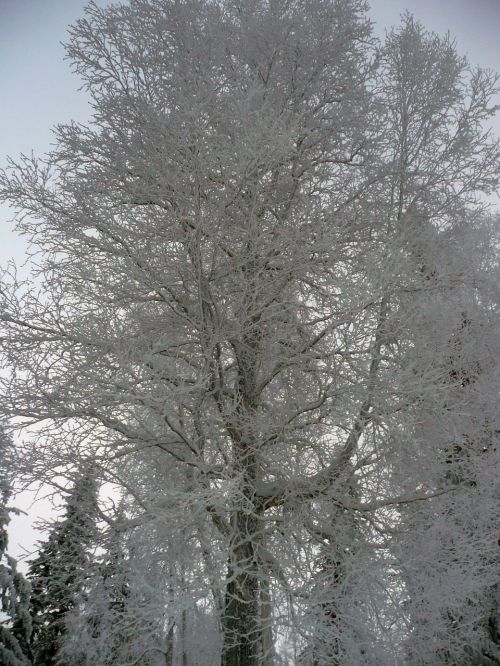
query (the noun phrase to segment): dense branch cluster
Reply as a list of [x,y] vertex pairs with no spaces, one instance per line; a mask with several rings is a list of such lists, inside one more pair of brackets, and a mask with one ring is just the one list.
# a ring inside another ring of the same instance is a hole
[[162,664],[244,666],[295,664],[302,666],[473,666],[499,663],[497,440],[499,435],[498,224],[485,202],[499,182],[500,147],[488,130],[498,79],[490,72],[471,68],[450,39],[429,33],[409,15],[378,44],[361,0],[132,0],[102,9],[92,3],[70,31],[67,53],[90,95],[93,112],[91,123],[58,125],[54,150],[43,159],[24,157],[0,176],[0,198],[17,208],[19,229],[31,240],[33,275],[26,284],[7,272],[1,294],[3,358],[1,405],[8,426],[21,430],[22,474],[29,480],[52,484],[55,474],[73,479],[65,514],[31,566],[32,648],[21,657],[38,666]]

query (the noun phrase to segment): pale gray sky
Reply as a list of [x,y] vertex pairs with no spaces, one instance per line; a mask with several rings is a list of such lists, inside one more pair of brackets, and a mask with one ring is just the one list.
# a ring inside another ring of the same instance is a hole
[[[85,95],[76,91],[80,82],[71,74],[69,64],[63,60],[64,52],[60,42],[65,40],[67,26],[82,14],[86,0],[0,0],[0,167],[5,166],[6,155],[16,157],[21,153],[42,153],[50,147],[51,129],[56,123],[70,119],[83,120],[88,116]],[[450,32],[457,40],[459,50],[468,54],[471,63],[500,71],[500,0],[371,0],[371,17],[375,21],[377,34],[383,34],[384,27],[397,23],[402,12],[409,10],[430,29],[440,33]],[[8,222],[9,214],[8,208],[0,206],[0,266],[12,258],[20,264],[24,257],[24,242],[15,235]],[[36,537],[31,525],[34,516],[48,513],[47,501],[30,509],[30,516],[17,518],[12,522],[11,549],[13,553],[20,553],[20,545],[30,549]],[[27,510],[32,498],[24,494],[18,501]],[[97,4],[107,4],[107,0],[100,0]]]

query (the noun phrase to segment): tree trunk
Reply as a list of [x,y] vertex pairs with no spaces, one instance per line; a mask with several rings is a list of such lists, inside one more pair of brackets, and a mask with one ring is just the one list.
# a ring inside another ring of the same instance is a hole
[[[255,551],[259,534],[259,522],[255,500],[255,486],[257,475],[255,434],[252,430],[258,403],[256,383],[261,332],[258,320],[252,319],[251,331],[243,335],[240,344],[233,343],[239,370],[236,406],[236,420],[226,423],[232,439],[235,464],[241,480],[241,497],[243,508],[236,508],[231,519],[232,537],[230,543],[224,615],[222,620],[223,634],[222,666],[258,666],[261,650],[261,638],[259,596],[258,557]],[[251,312],[251,303],[244,303],[243,311]],[[251,277],[254,271],[249,265],[244,271]]]
[[188,666],[187,641],[187,611],[183,609],[181,619],[182,634],[181,638],[182,656],[182,666]]
[[224,644],[223,645],[222,666],[257,666],[260,650],[259,589],[254,548],[254,539],[257,529],[257,520],[255,515],[240,511],[235,514],[234,519],[235,530],[231,544],[228,568],[224,617],[222,619]]
[[260,585],[260,617],[262,637],[262,647],[261,666],[273,666],[274,662],[274,644],[272,630],[272,603],[268,578],[261,578]]
[[166,637],[165,642],[165,666],[173,666],[174,642],[174,626],[172,625],[169,630]]

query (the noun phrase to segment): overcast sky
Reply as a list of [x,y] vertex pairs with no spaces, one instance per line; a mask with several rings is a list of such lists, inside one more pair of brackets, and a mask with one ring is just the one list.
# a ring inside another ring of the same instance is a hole
[[[0,167],[5,166],[6,156],[16,157],[21,153],[42,153],[50,147],[51,129],[56,123],[72,119],[85,120],[89,115],[84,95],[77,91],[79,82],[71,73],[69,63],[63,60],[64,52],[61,42],[65,40],[67,26],[82,14],[86,0],[0,0]],[[377,34],[383,35],[384,28],[397,23],[401,13],[409,9],[427,28],[440,33],[450,32],[456,38],[460,52],[468,54],[471,63],[500,71],[500,0],[371,0],[371,17],[375,21]],[[10,228],[8,208],[0,206],[0,267],[12,258],[19,264],[24,260],[24,244]],[[33,546],[34,534],[31,525],[33,515],[47,513],[47,503],[42,502],[31,511],[31,516],[14,519],[11,539],[11,551],[18,554],[20,543],[29,548]],[[19,499],[27,510],[29,502],[27,495]],[[98,4],[107,4],[107,0],[98,0]]]

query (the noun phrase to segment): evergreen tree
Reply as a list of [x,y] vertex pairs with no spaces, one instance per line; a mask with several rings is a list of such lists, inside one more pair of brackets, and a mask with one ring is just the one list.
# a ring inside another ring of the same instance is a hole
[[64,517],[53,524],[47,541],[42,544],[36,558],[31,561],[28,576],[32,585],[31,602],[31,611],[33,619],[32,653],[35,666],[51,666],[58,663],[58,653],[66,632],[66,618],[77,606],[79,593],[82,589],[85,573],[89,563],[88,547],[93,541],[95,534],[95,509],[97,486],[94,469],[90,467],[84,470],[77,478],[67,498]]
[[59,652],[59,661],[66,666],[121,666],[136,664],[147,666],[157,663],[157,657],[164,651],[159,638],[162,634],[156,605],[151,593],[152,588],[147,579],[147,569],[130,544],[130,534],[118,526],[122,521],[119,517],[104,535],[101,544],[104,551],[88,568],[85,589],[80,592],[78,605],[65,619],[67,631]]
[[105,544],[105,552],[90,565],[86,578],[87,584],[80,594],[80,602],[65,619],[67,631],[59,654],[64,663],[81,665],[98,663],[103,666],[109,664],[124,663],[120,659],[126,652],[130,638],[124,628],[127,609],[127,601],[130,596],[130,586],[128,578],[127,559],[122,535],[112,528]]
[[28,666],[30,661],[28,656],[29,652],[27,647],[31,632],[31,622],[29,614],[29,598],[30,590],[29,585],[23,575],[17,571],[17,565],[16,560],[7,554],[8,538],[7,528],[10,521],[10,510],[7,505],[11,492],[12,446],[4,432],[0,430],[0,612],[0,663],[4,666]]

